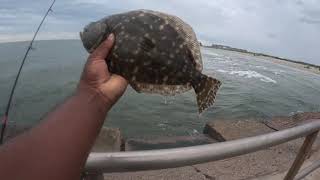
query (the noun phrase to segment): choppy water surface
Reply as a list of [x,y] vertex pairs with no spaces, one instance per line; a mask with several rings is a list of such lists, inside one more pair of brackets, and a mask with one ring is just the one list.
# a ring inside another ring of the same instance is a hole
[[[202,52],[204,64],[204,73],[214,76],[224,82],[218,94],[215,105],[200,116],[197,113],[195,95],[193,91],[173,97],[165,97],[158,95],[139,94],[130,88],[115,106],[109,114],[105,125],[120,128],[127,137],[141,137],[163,135],[191,135],[201,132],[205,122],[220,119],[226,120],[252,118],[259,120],[268,119],[274,116],[283,115],[288,115],[298,112],[320,111],[320,76],[289,67],[271,63],[258,57],[254,57],[227,51],[203,48]],[[35,49],[30,55],[22,74],[13,103],[10,120],[18,123],[29,124],[37,124],[43,116],[66,98],[72,94],[75,88],[87,55],[79,40],[62,40],[60,41],[44,41],[36,42]],[[13,79],[28,43],[0,43],[0,113],[3,113]]]

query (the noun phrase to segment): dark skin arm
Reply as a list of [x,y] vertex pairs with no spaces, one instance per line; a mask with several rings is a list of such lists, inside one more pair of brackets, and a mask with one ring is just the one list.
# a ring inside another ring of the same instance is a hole
[[59,180],[78,180],[85,164],[86,159],[103,123],[108,111],[112,106],[123,94],[127,86],[127,81],[123,78],[117,75],[111,75],[107,70],[107,66],[104,59],[106,58],[114,42],[114,36],[112,35],[104,42],[89,56],[83,72],[77,89],[74,95],[66,100],[63,104],[59,106],[52,112],[47,115],[38,126],[6,143],[0,147],[0,179],[13,180]]

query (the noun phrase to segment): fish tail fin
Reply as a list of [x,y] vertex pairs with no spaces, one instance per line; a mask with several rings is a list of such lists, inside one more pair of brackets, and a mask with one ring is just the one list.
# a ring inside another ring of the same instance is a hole
[[221,82],[218,80],[211,77],[205,76],[207,75],[200,74],[200,76],[197,80],[192,83],[194,85],[192,85],[195,91],[196,95],[199,113],[200,114],[214,103],[217,91],[221,85]]

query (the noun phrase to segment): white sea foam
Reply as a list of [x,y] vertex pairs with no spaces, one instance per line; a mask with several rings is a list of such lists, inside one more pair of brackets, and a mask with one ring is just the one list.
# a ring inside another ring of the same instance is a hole
[[158,123],[157,126],[163,130],[166,130],[167,129],[167,125],[162,123]]
[[299,111],[291,112],[290,111],[289,115],[292,116],[296,114],[303,113],[305,112],[303,111],[297,110]]
[[276,85],[277,81],[274,80],[269,77],[266,76],[259,73],[255,71],[229,71],[221,69],[218,69],[217,72],[230,74],[231,75],[235,75],[246,78],[256,78],[260,80],[261,81],[269,83],[275,83]]
[[281,73],[277,71],[272,72],[276,75],[280,75]]
[[228,73],[228,71],[220,69],[216,71],[223,73]]
[[191,130],[193,131],[188,131],[188,133],[190,136],[194,136],[199,135],[199,132],[195,129]]
[[278,70],[273,71],[273,72],[275,75],[279,75],[285,73],[286,71],[278,69]]
[[254,66],[254,67],[259,69],[268,70],[268,68],[263,66]]
[[165,127],[166,125],[167,124],[159,123],[156,125],[160,127]]
[[264,82],[277,83],[277,82],[269,77],[263,75],[255,71],[250,71],[250,70],[248,71],[233,71],[229,72],[229,74],[234,75],[236,75],[247,78],[257,78]]
[[213,52],[207,51],[205,51],[204,54],[215,56],[219,57],[224,56]]
[[212,59],[217,60],[221,61],[219,60],[224,61],[226,60],[226,59],[222,57],[215,57]]
[[199,134],[199,132],[195,129],[193,129],[193,133],[195,134]]

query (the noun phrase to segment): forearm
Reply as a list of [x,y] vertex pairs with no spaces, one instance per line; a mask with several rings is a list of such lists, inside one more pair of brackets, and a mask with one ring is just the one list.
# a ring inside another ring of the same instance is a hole
[[1,147],[0,152],[0,174],[5,179],[10,179],[14,173],[14,176],[21,175],[20,179],[26,179],[26,175],[32,179],[69,179],[78,179],[86,158],[103,123],[108,109],[110,109],[111,105],[102,100],[97,94],[86,91],[81,91],[68,99],[65,103],[49,114],[42,122],[42,123],[28,132]]

